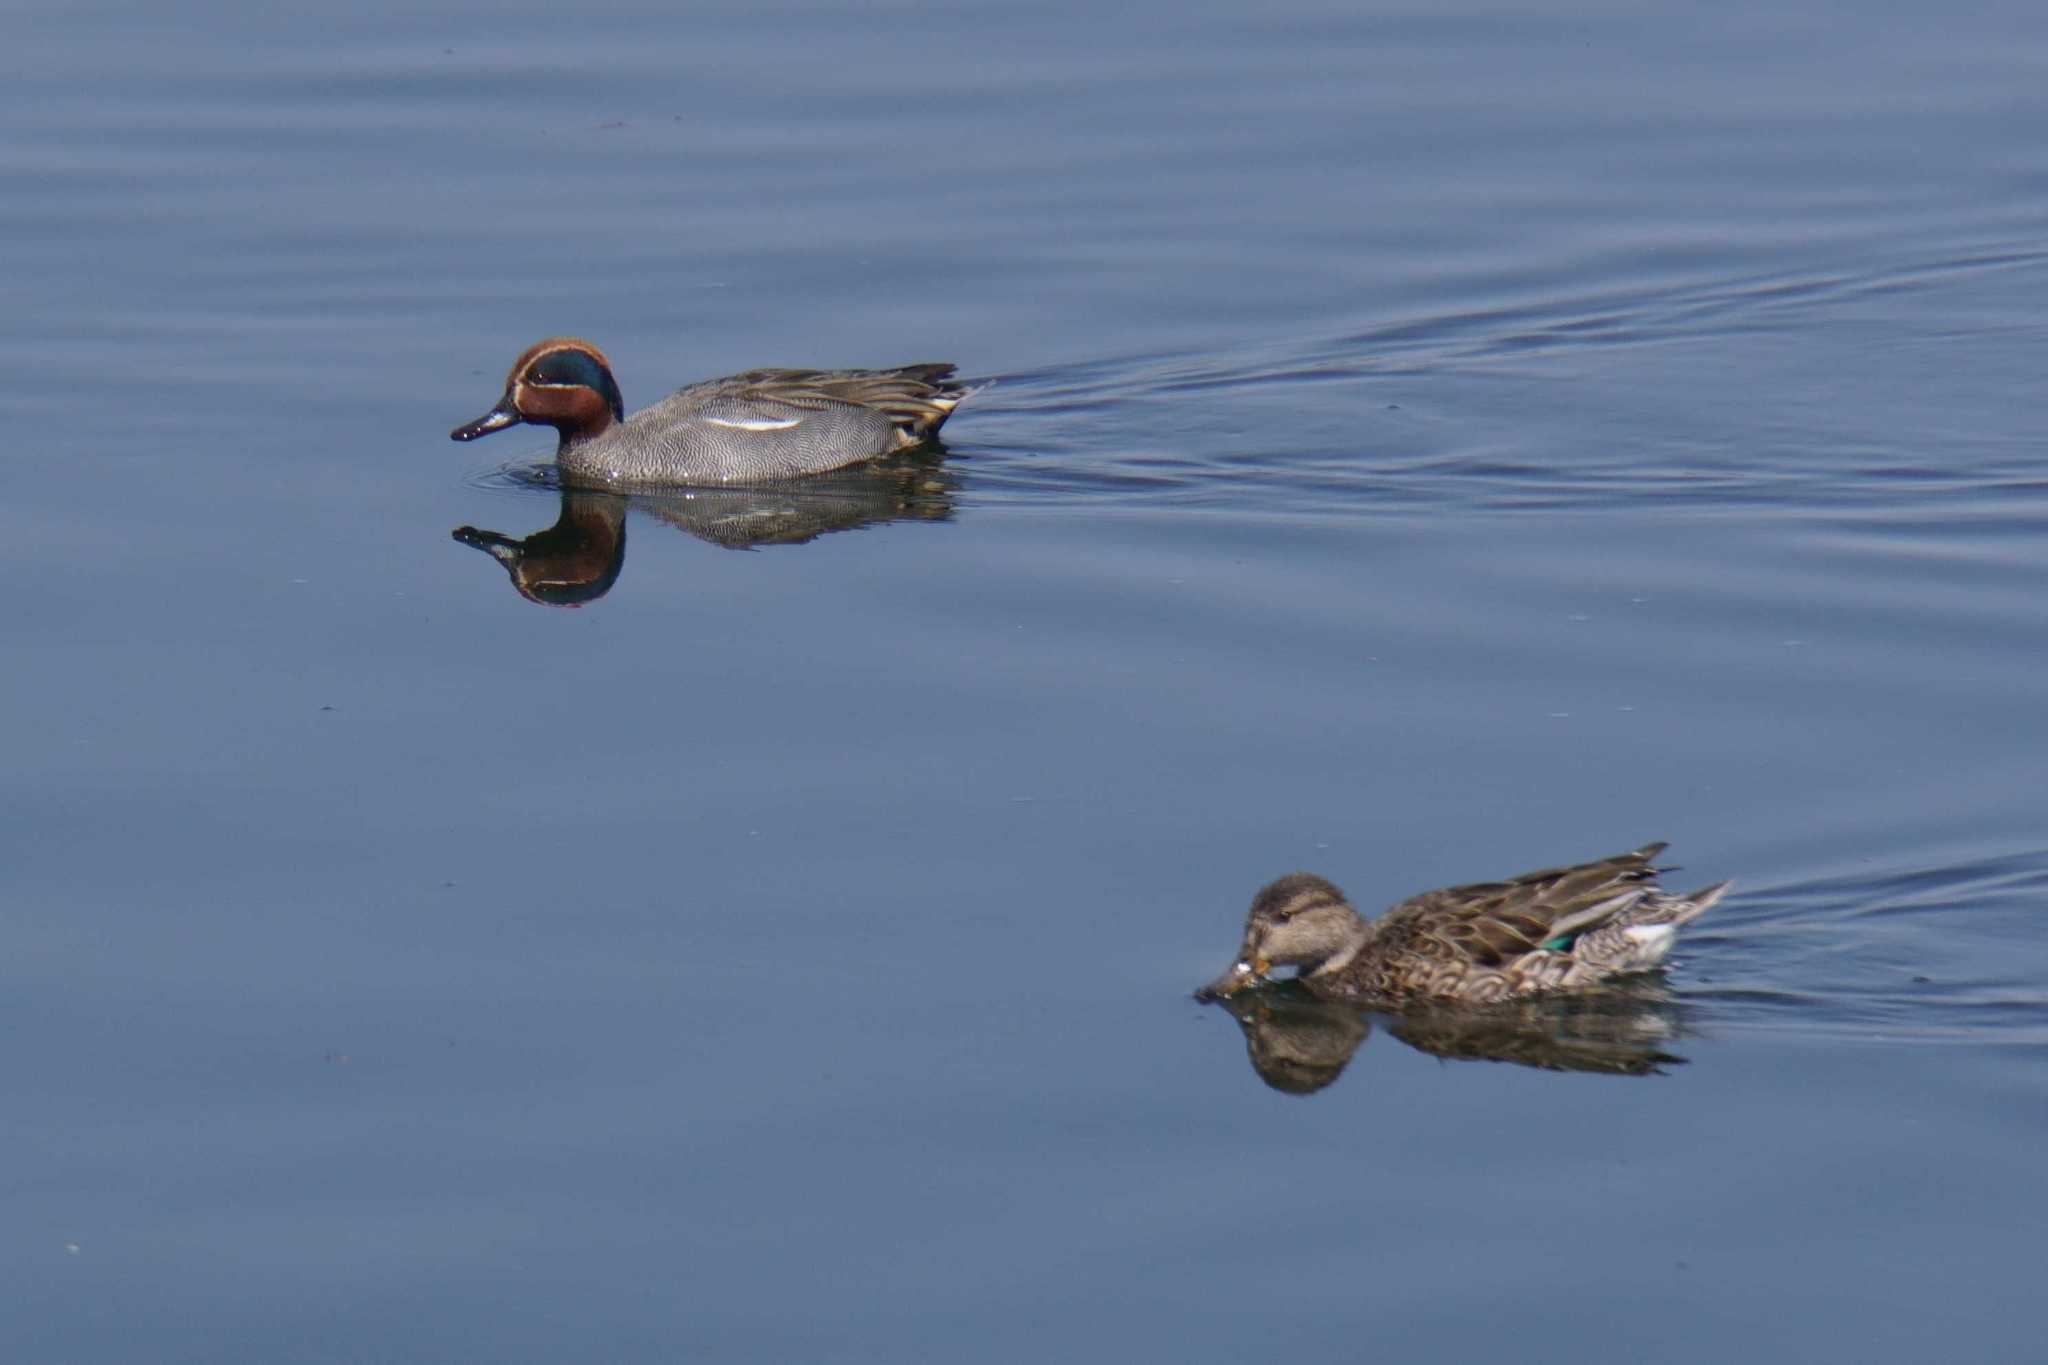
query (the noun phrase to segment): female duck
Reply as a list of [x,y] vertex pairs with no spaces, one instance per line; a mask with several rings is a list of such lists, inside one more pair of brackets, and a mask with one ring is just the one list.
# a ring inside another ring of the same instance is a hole
[[929,440],[972,388],[952,380],[954,365],[935,363],[880,370],[760,369],[692,384],[628,418],[607,358],[594,345],[573,337],[553,337],[533,344],[514,362],[499,403],[483,416],[450,432],[453,440],[466,441],[521,422],[552,426],[559,432],[557,464],[571,480],[612,485],[647,485],[760,482],[817,473],[857,463]]
[[1395,905],[1369,925],[1333,884],[1314,874],[1292,873],[1262,888],[1251,906],[1238,958],[1225,974],[1196,993],[1201,1000],[1225,997],[1258,982],[1275,965],[1296,965],[1301,983],[1319,997],[1398,1007],[1428,999],[1486,1003],[1556,991],[1586,990],[1623,974],[1648,970],[1664,960],[1680,926],[1712,906],[1728,889],[1725,881],[1679,896],[1660,889],[1651,862],[1667,845],[1655,842],[1633,851],[1582,865],[1536,871],[1506,881],[1466,885],[1424,893]]

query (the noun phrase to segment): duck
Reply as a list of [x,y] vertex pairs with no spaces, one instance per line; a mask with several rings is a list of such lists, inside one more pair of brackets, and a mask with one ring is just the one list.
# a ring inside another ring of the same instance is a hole
[[557,466],[569,481],[607,486],[730,484],[783,480],[853,465],[929,441],[957,405],[980,387],[957,382],[950,363],[919,363],[887,369],[756,369],[687,385],[628,418],[609,360],[595,345],[578,337],[554,336],[530,345],[511,366],[501,398],[487,413],[450,431],[451,439],[465,442],[523,422],[554,427],[558,433]]
[[1333,883],[1311,872],[1294,872],[1269,883],[1254,896],[1234,964],[1195,994],[1202,1001],[1220,1000],[1265,981],[1273,967],[1294,966],[1299,985],[1320,999],[1359,1002],[1396,1009],[1431,1001],[1489,1004],[1551,993],[1594,990],[1622,976],[1651,970],[1665,960],[1682,926],[1716,904],[1732,883],[1725,880],[1682,895],[1662,890],[1653,861],[1668,845],[1659,841],[1605,859],[1531,872],[1507,879],[1429,891],[1402,901],[1368,923]]

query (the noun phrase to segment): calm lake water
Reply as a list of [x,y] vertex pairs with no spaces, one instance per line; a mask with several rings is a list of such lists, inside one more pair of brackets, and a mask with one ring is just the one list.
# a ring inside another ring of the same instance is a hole
[[[0,1073],[5,1359],[51,1361],[1460,1359],[2036,1359],[2048,1065],[2048,439],[2048,17],[2037,3],[1205,5],[552,6],[10,6],[1,80],[7,459]],[[1640,1010],[1560,1025],[1615,1066],[1551,1071],[1467,1035],[1288,1006],[1242,1022],[1187,995],[1225,964],[1257,886],[1308,866],[1375,908],[1420,889],[1601,855],[1670,838],[1677,886],[1736,879]],[[756,365],[951,361],[996,383],[948,424],[946,451],[762,495],[563,501],[538,429],[452,446],[528,341],[557,331],[597,340],[635,408],[684,381]],[[527,560],[538,606],[453,530]]]

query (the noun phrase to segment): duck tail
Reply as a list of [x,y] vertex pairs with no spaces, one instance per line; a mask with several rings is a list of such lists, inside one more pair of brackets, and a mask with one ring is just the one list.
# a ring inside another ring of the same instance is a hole
[[1686,893],[1674,895],[1660,895],[1647,898],[1640,915],[1632,919],[1636,925],[1667,925],[1674,930],[1705,912],[1723,897],[1732,884],[1728,879]]
[[894,390],[873,399],[874,405],[888,412],[897,423],[907,443],[923,441],[935,435],[957,406],[971,396],[991,386],[993,381],[969,382],[955,379],[956,367],[949,363],[932,362],[908,365],[886,372],[887,376],[900,382],[885,387]]
[[1726,892],[1732,883],[1725,880],[1685,894],[1647,894],[1633,907],[1598,928],[1580,936],[1572,946],[1572,956],[1608,975],[1650,970],[1664,961],[1676,941],[1678,928],[1712,907]]

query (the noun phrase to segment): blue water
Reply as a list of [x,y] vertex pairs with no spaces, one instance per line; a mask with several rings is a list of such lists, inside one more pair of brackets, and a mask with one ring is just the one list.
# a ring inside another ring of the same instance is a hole
[[[2048,1035],[2043,364],[2048,362],[2048,21],[2035,6],[1823,3],[1765,6],[977,6],[403,9],[17,8],[0,70],[6,461],[0,963],[2,1355],[54,1361],[1344,1358],[2030,1360]],[[1187,995],[1226,963],[1254,889],[1307,866],[1374,908],[1421,889],[1612,853],[1659,837],[1681,887],[1734,878],[1622,1041],[1661,1060],[1637,1076],[1473,1059],[1385,1018],[1259,1035],[1314,1054],[1308,1095],[1270,1086],[1237,1021]],[[578,511],[579,609],[533,604],[454,528],[524,540],[563,515],[536,429],[452,446],[523,346],[556,331],[603,345],[634,408],[684,381],[756,365],[950,361],[996,385],[959,410],[939,451],[795,489],[613,501]]]

